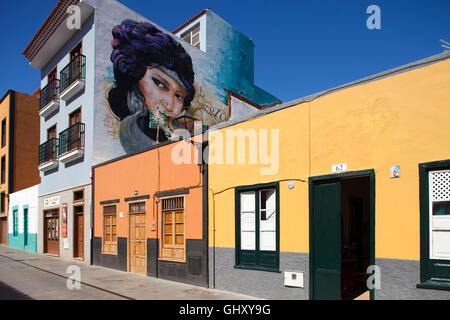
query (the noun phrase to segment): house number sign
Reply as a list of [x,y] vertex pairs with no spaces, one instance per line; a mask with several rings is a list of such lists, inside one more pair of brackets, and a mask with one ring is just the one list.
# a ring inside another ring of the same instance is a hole
[[340,164],[336,165],[333,165],[332,168],[332,172],[335,173],[343,172],[347,171],[348,166],[346,165],[348,164]]

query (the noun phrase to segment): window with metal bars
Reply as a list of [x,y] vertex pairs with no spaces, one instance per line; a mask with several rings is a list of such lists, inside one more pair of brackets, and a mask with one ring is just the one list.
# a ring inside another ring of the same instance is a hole
[[117,254],[117,210],[115,205],[110,206],[103,206],[103,221],[104,219],[103,228],[103,253],[112,254]]
[[185,262],[185,220],[184,197],[176,197],[172,198],[161,199],[161,213],[162,217],[161,230],[161,242],[160,259],[181,262]]
[[129,204],[129,213],[145,213],[146,209],[146,202],[136,202],[138,203],[133,203]]

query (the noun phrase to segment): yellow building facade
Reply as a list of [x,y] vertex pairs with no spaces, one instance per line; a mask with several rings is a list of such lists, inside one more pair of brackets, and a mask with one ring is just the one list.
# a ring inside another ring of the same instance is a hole
[[[422,182],[419,168],[428,168],[428,164],[446,176],[450,157],[450,53],[439,55],[286,104],[269,111],[264,111],[250,118],[212,128],[209,134],[209,268],[211,286],[266,298],[285,299],[355,298],[371,292],[371,298],[379,299],[450,298],[450,293],[443,283],[450,278],[450,267],[439,268],[450,261],[446,256],[448,233],[446,219],[449,215],[446,198],[441,199],[443,228],[436,231],[428,225],[435,215],[426,213],[428,202],[419,192],[429,183],[424,174]],[[359,259],[352,268],[345,265],[345,251],[351,255],[351,243],[359,243]],[[338,204],[336,220],[330,217],[329,199],[317,197],[328,193]],[[271,227],[265,212],[269,206],[275,206],[276,217]],[[431,241],[442,255],[436,260]],[[268,200],[267,188],[271,189],[275,200]],[[443,188],[447,195],[450,185],[444,181]],[[322,242],[329,235],[335,235],[336,239]],[[245,161],[239,157],[245,149]],[[251,209],[244,209],[248,199]],[[266,255],[271,250],[277,253],[273,256]],[[326,288],[335,292],[327,296]],[[340,257],[334,260],[329,257],[336,254]],[[356,286],[357,281],[360,289],[347,289]],[[332,252],[333,242],[337,251]],[[327,267],[335,263],[337,268]],[[367,269],[370,265],[379,269]]]

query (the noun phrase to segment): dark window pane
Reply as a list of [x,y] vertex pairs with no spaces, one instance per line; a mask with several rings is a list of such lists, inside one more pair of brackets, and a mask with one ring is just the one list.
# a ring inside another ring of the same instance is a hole
[[445,201],[443,202],[434,202],[433,205],[433,215],[436,216],[450,215],[450,201]]

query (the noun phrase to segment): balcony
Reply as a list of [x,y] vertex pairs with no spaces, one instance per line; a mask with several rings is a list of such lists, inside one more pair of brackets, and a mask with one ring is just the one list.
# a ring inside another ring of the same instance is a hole
[[80,54],[75,57],[60,73],[61,84],[60,91],[60,96],[62,100],[67,101],[74,97],[78,93],[83,90],[85,86],[86,66],[86,57]]
[[68,163],[84,157],[85,135],[85,124],[81,123],[77,123],[71,127],[59,134],[59,161],[64,163]]
[[49,82],[47,86],[42,89],[40,93],[40,99],[39,112],[40,116],[45,117],[51,114],[58,109],[59,105],[59,98],[58,94],[60,83],[59,79],[54,79]]
[[39,170],[45,172],[56,168],[59,164],[57,156],[58,144],[58,139],[54,138],[52,139],[51,139],[45,143],[39,146],[39,157],[38,161],[39,165]]

